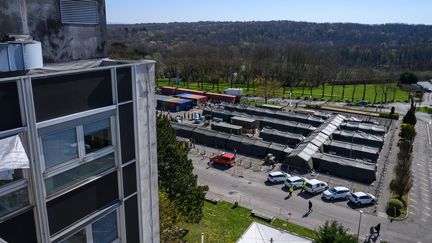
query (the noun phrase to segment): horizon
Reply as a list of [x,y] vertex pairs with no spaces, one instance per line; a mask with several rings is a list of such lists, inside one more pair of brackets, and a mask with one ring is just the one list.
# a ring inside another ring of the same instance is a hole
[[300,2],[287,2],[283,0],[270,0],[266,1],[260,0],[220,0],[216,2],[203,2],[196,0],[170,1],[164,0],[153,2],[145,2],[138,0],[126,0],[122,1],[106,0],[107,23],[112,24],[188,23],[205,22],[246,22],[287,21],[317,23],[343,23],[373,25],[394,24],[419,25],[432,25],[432,19],[429,12],[432,7],[432,1],[422,0],[411,1],[403,0],[385,0],[377,2],[370,0],[358,2],[348,2],[341,0],[331,0],[327,1],[307,0]]

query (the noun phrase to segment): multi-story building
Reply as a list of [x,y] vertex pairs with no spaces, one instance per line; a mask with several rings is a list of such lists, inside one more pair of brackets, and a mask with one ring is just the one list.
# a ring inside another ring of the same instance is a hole
[[[8,72],[3,71],[12,67],[19,69],[20,65],[10,65],[21,57],[26,64],[26,55],[10,57],[17,49],[0,46],[0,78],[0,239],[11,243],[44,242],[159,242],[159,221],[157,183],[157,165],[154,90],[154,73],[155,63],[151,61],[115,61],[107,59],[97,59],[104,51],[99,38],[104,34],[96,31],[106,29],[104,0],[45,0],[41,1],[21,0],[16,1],[6,0],[6,4],[10,4],[10,10],[6,11],[2,2],[0,6],[0,20],[7,19],[9,24],[18,26],[7,13],[16,10],[12,7],[18,3],[21,10],[16,21],[26,26],[30,35],[35,22],[42,23],[49,9],[51,19],[45,21],[47,28],[46,37],[41,38],[44,61],[63,61],[79,59],[91,59],[49,64],[37,69]],[[94,41],[87,41],[79,48],[76,44],[70,45],[70,38],[80,38],[74,32],[88,33],[96,30]],[[50,36],[66,30],[65,38],[55,39],[54,46],[66,42],[67,49],[50,50]],[[34,11],[39,3],[42,10],[39,19]],[[91,23],[83,23],[78,21],[89,21],[92,13],[98,17]],[[87,10],[85,19],[80,17],[82,8]],[[55,29],[48,27],[53,20],[57,24]],[[8,58],[3,58],[7,48]],[[23,33],[9,31],[18,35]]]

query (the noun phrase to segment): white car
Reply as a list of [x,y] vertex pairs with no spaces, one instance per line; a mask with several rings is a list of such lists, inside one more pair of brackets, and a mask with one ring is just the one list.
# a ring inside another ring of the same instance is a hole
[[310,193],[315,194],[317,194],[323,191],[324,191],[328,188],[328,184],[327,183],[316,179],[311,179],[313,180],[307,180],[305,184],[305,190]]
[[336,187],[329,188],[329,189],[323,192],[322,196],[323,198],[328,200],[341,199],[348,199],[350,195],[350,191],[348,188],[340,186],[336,186]]
[[356,193],[351,193],[349,199],[350,201],[358,206],[359,206],[367,204],[375,204],[376,200],[376,197],[371,194],[363,192],[354,192]]
[[302,186],[303,182],[306,179],[298,176],[291,176],[293,177],[288,177],[285,181],[285,186],[289,188],[289,187],[293,186],[293,188],[300,188]]
[[270,172],[268,176],[267,181],[273,184],[279,183],[283,183],[290,175],[288,173],[281,171],[277,171],[273,172]]

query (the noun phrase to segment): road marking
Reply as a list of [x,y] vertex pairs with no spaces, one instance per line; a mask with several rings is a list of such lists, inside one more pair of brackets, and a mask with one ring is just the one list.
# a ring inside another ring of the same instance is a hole
[[429,126],[430,120],[429,123],[426,123],[427,128],[427,132],[429,145],[431,145],[431,139],[430,135]]
[[422,213],[428,216],[431,217],[431,215],[429,213],[424,212]]
[[411,204],[410,207],[416,210],[417,210],[417,208]]
[[428,210],[430,210],[432,209],[427,206],[424,207]]
[[419,203],[417,201],[411,198],[410,197],[410,201],[412,201],[416,203]]

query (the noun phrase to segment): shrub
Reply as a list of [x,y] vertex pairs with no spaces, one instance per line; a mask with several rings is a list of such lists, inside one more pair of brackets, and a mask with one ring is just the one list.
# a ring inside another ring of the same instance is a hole
[[387,118],[397,120],[399,119],[399,114],[397,113],[393,113],[393,114],[386,112],[383,112],[379,113],[379,116],[383,118]]
[[400,200],[396,199],[391,199],[388,204],[388,207],[387,211],[390,216],[396,217],[400,215],[400,211],[404,206],[402,202]]

